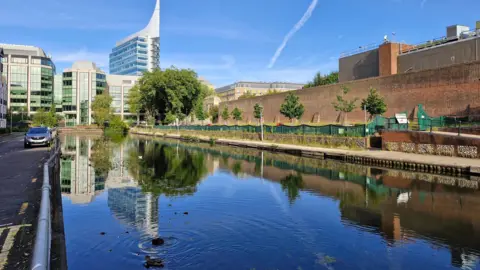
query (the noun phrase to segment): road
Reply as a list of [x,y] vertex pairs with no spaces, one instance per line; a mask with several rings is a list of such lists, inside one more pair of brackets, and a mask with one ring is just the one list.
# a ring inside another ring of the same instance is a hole
[[0,137],[0,269],[28,269],[34,241],[37,218],[41,196],[41,190],[43,170],[43,164],[48,156],[47,148],[44,147],[40,148],[24,149],[23,142],[23,133],[13,133],[15,134]]

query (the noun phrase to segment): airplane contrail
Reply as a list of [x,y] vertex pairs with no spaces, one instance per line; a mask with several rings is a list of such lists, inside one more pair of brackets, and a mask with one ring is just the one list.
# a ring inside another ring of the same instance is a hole
[[318,0],[313,0],[312,2],[303,16],[295,25],[284,38],[283,42],[281,44],[276,51],[270,62],[270,63],[267,68],[272,68],[277,60],[277,59],[281,54],[283,50],[286,46],[289,40],[294,36],[297,31],[301,29],[311,16],[318,3]]

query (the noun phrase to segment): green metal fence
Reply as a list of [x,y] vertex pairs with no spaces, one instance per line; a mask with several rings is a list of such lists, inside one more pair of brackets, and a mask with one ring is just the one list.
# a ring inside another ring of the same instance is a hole
[[417,114],[418,120],[419,130],[424,131],[432,127],[444,127],[445,125],[445,118],[444,116],[436,117],[429,117],[425,110],[424,109],[422,104],[418,104],[418,110]]
[[[276,126],[264,125],[264,133],[290,134],[305,135],[319,135],[342,136],[363,137],[370,134],[372,132],[366,131],[366,125],[345,126],[337,125],[313,126],[308,125],[290,126],[280,125]],[[219,125],[204,126],[200,125],[192,125],[188,126],[156,126],[155,128],[163,130],[175,130],[178,128],[179,130],[218,131],[248,132],[255,133],[260,133],[261,130],[260,126],[247,125],[241,126],[237,125],[233,126]]]

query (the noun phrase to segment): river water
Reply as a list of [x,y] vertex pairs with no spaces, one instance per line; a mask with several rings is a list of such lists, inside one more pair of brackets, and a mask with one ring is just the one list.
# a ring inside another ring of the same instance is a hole
[[[480,243],[480,198],[478,182],[473,179],[381,169],[326,160],[311,159],[246,149],[138,137],[118,138],[83,137],[64,135],[62,141],[61,181],[68,264],[69,269],[144,269],[145,255],[163,260],[165,269],[479,269]],[[159,236],[166,241],[162,246],[153,246],[151,240]]]

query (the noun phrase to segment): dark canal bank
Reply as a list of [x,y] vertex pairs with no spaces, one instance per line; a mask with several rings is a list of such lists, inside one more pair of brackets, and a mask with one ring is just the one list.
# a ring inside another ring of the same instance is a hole
[[[187,144],[172,140],[157,140],[145,137],[107,140],[99,137],[77,137],[73,135],[63,135],[61,169],[64,221],[69,269],[144,269],[145,256],[162,259],[166,269],[456,269],[478,269],[480,252],[480,198],[478,182],[467,178],[374,168],[328,160],[311,159],[248,149],[202,144]],[[164,245],[153,246],[151,240],[157,237],[165,239]]]

